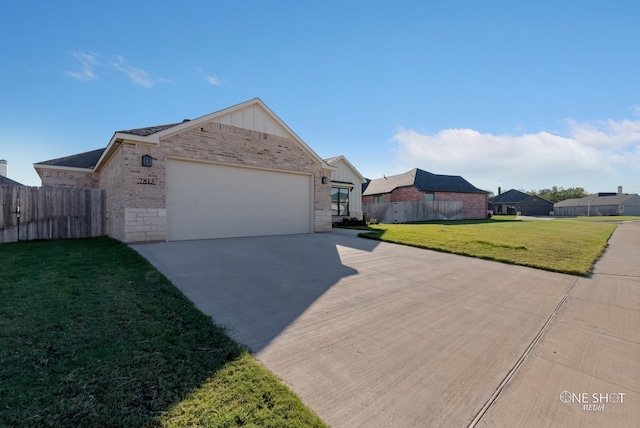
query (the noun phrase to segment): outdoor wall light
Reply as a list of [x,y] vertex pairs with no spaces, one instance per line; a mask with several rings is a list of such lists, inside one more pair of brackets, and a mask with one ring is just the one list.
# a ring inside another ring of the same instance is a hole
[[327,184],[328,182],[328,178],[325,176],[323,176],[321,180],[322,184]]
[[141,165],[145,167],[151,167],[152,165],[153,158],[149,155],[148,154],[143,156],[142,155],[141,161],[142,161]]

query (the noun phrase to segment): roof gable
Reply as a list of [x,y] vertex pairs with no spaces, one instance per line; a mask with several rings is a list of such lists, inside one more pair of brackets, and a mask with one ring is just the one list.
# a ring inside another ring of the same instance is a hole
[[313,159],[325,169],[333,170],[334,168],[329,165],[321,158],[258,97],[250,100],[227,108],[192,120],[186,121],[151,135],[144,142],[159,143],[161,138],[176,134],[193,127],[198,127],[209,122],[215,122],[219,123],[292,139]]
[[285,123],[258,98],[253,99],[191,120],[187,120],[169,127],[156,133],[153,137],[157,136],[156,141],[163,137],[176,134],[192,127],[198,127],[209,122],[214,122],[278,136],[292,139],[302,141]]
[[358,178],[359,183],[364,183],[366,180],[358,170],[342,155],[335,157],[324,159],[327,164],[331,166],[336,167],[338,171],[342,169],[348,171],[352,175]]
[[98,170],[106,163],[121,142],[126,141],[134,143],[159,144],[161,138],[173,135],[194,127],[198,127],[208,122],[216,122],[292,139],[316,162],[324,169],[332,171],[336,168],[329,165],[321,158],[271,110],[258,97],[250,100],[204,116],[191,120],[187,119],[177,123],[118,131],[114,133],[106,148],[41,162],[34,164],[35,168],[76,168]]

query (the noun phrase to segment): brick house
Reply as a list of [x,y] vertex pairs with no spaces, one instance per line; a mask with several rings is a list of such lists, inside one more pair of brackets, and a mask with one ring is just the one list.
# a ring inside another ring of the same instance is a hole
[[124,242],[179,240],[321,232],[331,230],[330,177],[335,168],[325,162],[259,99],[255,99],[194,119],[171,124],[116,132],[105,148],[33,164],[44,186],[101,188],[106,190],[106,229],[108,235]]
[[362,203],[382,203],[432,201],[458,201],[462,203],[463,219],[480,219],[486,217],[487,201],[487,192],[477,188],[460,176],[454,176],[434,174],[420,169],[415,168],[405,173],[376,179],[370,181],[363,192]]

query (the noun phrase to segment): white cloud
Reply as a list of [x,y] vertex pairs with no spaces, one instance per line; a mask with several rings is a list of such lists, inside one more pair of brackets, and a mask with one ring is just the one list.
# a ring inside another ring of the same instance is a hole
[[206,79],[210,84],[215,85],[219,85],[223,83],[218,77],[211,75],[213,76],[206,76]]
[[117,62],[111,62],[111,65],[128,76],[133,83],[143,86],[148,88],[153,86],[158,83],[167,82],[167,79],[159,78],[155,78],[150,75],[146,70],[132,66],[127,63],[122,56],[116,56]]
[[225,82],[217,77],[218,76],[212,75],[206,75],[205,71],[199,66],[196,65],[195,68],[198,72],[199,74],[203,75],[206,80],[209,84],[216,85],[220,85],[224,83]]
[[398,162],[406,169],[417,167],[436,173],[461,175],[478,187],[493,190],[499,185],[527,190],[544,188],[556,185],[566,187],[582,187],[596,191],[605,190],[631,171],[640,171],[640,120],[608,120],[589,123],[578,123],[569,119],[567,137],[544,132],[518,135],[495,135],[470,129],[446,129],[435,134],[419,133],[413,130],[400,129],[390,142],[394,143]]
[[71,55],[82,64],[82,71],[70,72],[65,73],[71,77],[77,80],[81,81],[85,81],[92,80],[97,78],[93,70],[94,70],[97,64],[96,55],[94,54],[83,52],[72,52]]

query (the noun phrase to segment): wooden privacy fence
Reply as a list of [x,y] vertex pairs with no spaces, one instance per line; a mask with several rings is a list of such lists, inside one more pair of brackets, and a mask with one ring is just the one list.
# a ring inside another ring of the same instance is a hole
[[413,201],[409,202],[373,203],[363,203],[363,211],[369,219],[375,219],[381,223],[401,223],[434,220],[458,220],[463,219],[463,209],[461,201]]
[[[54,239],[92,237],[104,235],[105,227],[105,194],[103,189],[87,189],[44,187],[0,186],[0,242],[14,242],[20,240]],[[20,215],[18,219],[18,206]]]

